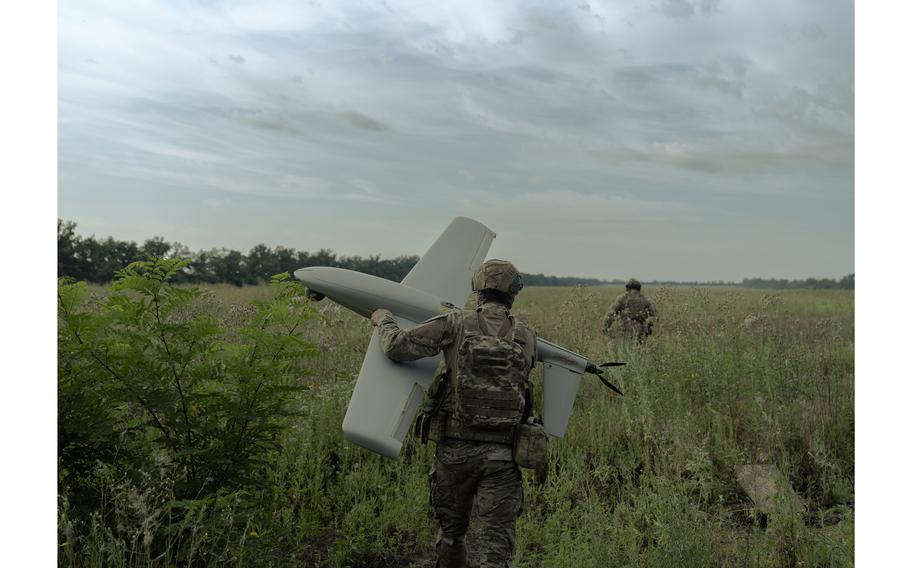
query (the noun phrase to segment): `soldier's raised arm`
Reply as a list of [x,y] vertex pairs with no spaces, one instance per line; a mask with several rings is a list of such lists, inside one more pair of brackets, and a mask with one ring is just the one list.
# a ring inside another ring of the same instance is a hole
[[372,314],[371,319],[374,325],[378,327],[380,332],[380,344],[384,353],[392,360],[402,362],[415,360],[436,355],[453,341],[453,323],[450,314],[441,315],[433,318],[409,330],[401,329],[388,310],[379,309]]

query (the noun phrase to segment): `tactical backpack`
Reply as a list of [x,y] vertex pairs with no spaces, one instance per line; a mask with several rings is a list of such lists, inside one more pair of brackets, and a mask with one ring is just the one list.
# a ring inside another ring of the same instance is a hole
[[503,336],[490,335],[478,310],[464,314],[464,339],[457,353],[452,384],[454,409],[453,418],[464,427],[503,431],[510,431],[527,418],[527,406],[532,402],[526,397],[529,387],[527,362],[523,349],[515,340],[515,320],[510,316],[508,329]]

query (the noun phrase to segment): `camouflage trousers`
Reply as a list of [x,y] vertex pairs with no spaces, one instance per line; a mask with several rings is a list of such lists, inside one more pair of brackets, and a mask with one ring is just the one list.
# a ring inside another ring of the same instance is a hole
[[475,515],[476,542],[472,552],[479,568],[495,567],[500,568],[513,566],[512,561],[515,545],[515,527],[523,499],[523,490],[520,470],[514,461],[490,460],[483,454],[469,458],[461,463],[445,463],[437,457],[434,468],[430,475],[430,501],[440,528],[436,542],[437,568],[464,568],[467,564],[467,553],[465,540],[473,506]]
[[640,321],[631,321],[631,327],[633,336],[638,343],[644,343],[645,339],[652,334],[653,327],[653,323],[649,321],[642,322]]
[[623,319],[618,329],[619,333],[623,334],[640,344],[644,343],[647,337],[651,335],[653,330],[653,322],[649,321],[643,321],[628,319]]

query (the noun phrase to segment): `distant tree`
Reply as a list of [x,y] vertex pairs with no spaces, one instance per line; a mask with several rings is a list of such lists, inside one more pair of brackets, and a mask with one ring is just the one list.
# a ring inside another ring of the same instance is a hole
[[376,255],[364,258],[359,256],[347,257],[342,258],[340,264],[345,268],[384,278],[388,278],[387,272],[384,267],[379,255]]
[[234,250],[220,249],[212,258],[215,282],[223,282],[232,284],[236,286],[241,286],[245,284],[252,284],[256,282],[255,278],[250,275],[247,269],[243,255],[239,252]]
[[398,282],[402,281],[407,274],[414,266],[418,262],[420,257],[412,255],[410,256],[399,256],[391,260],[384,261],[387,271],[387,278],[394,281]]
[[338,266],[336,255],[331,249],[321,249],[316,253],[309,256],[307,260],[308,264],[303,266],[329,266],[333,267]]
[[[171,259],[192,259],[194,256],[187,246],[177,242],[171,243],[170,256]],[[199,282],[193,278],[192,269],[188,266],[184,266],[173,275],[172,282],[177,283],[182,283]]]
[[276,254],[264,244],[259,244],[251,248],[247,256],[247,265],[250,276],[259,280],[265,281],[273,274],[281,273],[286,271],[278,268],[278,263]]
[[153,238],[146,240],[140,248],[140,252],[146,259],[159,258],[165,258],[169,257],[169,253],[173,246],[161,237],[153,237]]
[[192,254],[188,247],[184,244],[177,242],[171,243],[171,258],[178,258],[182,259],[191,258]]
[[77,225],[75,222],[67,221],[58,218],[57,225],[57,241],[58,263],[57,272],[58,276],[70,276],[77,279],[84,279],[86,275],[84,262],[80,257],[82,243],[82,239],[74,233]]
[[523,284],[530,286],[580,286],[578,285],[593,286],[608,284],[604,280],[590,278],[568,277],[560,277],[541,274],[522,274]]
[[282,273],[286,272],[292,274],[297,269],[303,267],[297,261],[298,255],[295,249],[284,247],[279,245],[274,250],[274,256],[276,265],[276,269],[271,273]]
[[109,237],[100,243],[100,249],[102,257],[96,277],[95,282],[102,282],[109,281],[114,278],[115,273],[141,257],[138,245],[134,242],[130,241],[117,241],[113,237]]
[[[264,244],[257,244],[245,255],[237,250],[215,249],[192,252],[186,246],[176,242],[171,244],[162,237],[154,237],[145,241],[141,247],[132,242],[114,240],[113,236],[100,241],[93,236],[81,237],[75,233],[76,223],[58,219],[58,276],[100,283],[110,281],[116,272],[134,261],[161,258],[189,259],[190,263],[173,275],[172,282],[177,283],[212,283],[227,282],[238,286],[265,281],[273,274],[286,272],[292,274],[296,269],[311,266],[338,267],[358,271],[394,281],[400,282],[421,258],[414,255],[383,259],[378,254],[365,257],[356,255],[339,257],[332,249],[321,249],[314,253],[281,246],[271,249]],[[739,284],[717,280],[708,282],[644,282],[645,285],[736,286],[766,289],[854,289],[854,277],[852,273],[838,280],[829,278],[797,280],[752,277],[745,278]],[[539,274],[522,274],[526,286],[580,286],[622,285],[625,280],[553,276]]]
[[190,276],[189,281],[196,283],[213,283],[218,282],[215,270],[215,264],[217,261],[217,250],[201,251],[194,254],[191,258],[191,262],[185,269]]
[[769,289],[853,289],[853,274],[844,277],[839,281],[829,278],[815,278],[811,277],[804,280],[799,280],[754,278],[744,278],[742,282],[739,286],[752,288]]

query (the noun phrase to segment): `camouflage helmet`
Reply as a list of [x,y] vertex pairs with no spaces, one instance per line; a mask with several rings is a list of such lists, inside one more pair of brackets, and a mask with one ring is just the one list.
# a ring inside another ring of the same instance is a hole
[[625,285],[625,289],[630,289],[641,290],[641,284],[637,279],[633,278],[630,278]]
[[508,294],[513,297],[522,289],[523,285],[521,276],[518,270],[512,263],[502,260],[492,259],[487,261],[476,271],[472,280],[472,291],[478,291],[493,289]]

